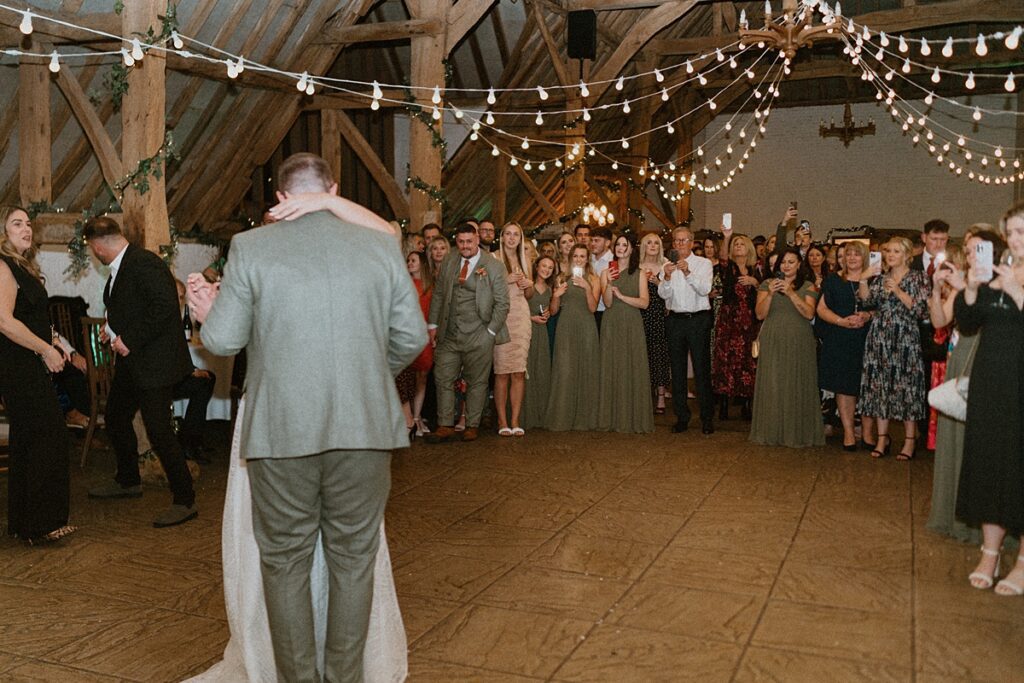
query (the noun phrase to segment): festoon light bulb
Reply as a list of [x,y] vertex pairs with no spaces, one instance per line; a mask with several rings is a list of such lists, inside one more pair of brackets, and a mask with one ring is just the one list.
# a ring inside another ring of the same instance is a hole
[[969,72],[967,78],[965,82],[965,87],[970,90],[974,89],[976,84],[975,83],[973,72]]
[[1024,32],[1024,27],[1018,26],[1006,35],[1004,43],[1007,49],[1014,50],[1019,46],[1021,37]]
[[1010,73],[1007,78],[1004,84],[1004,89],[1008,92],[1014,92],[1016,87],[1015,82],[1015,77],[1013,73]]
[[548,100],[549,96],[545,89],[539,85],[535,88],[537,89],[540,100],[544,101]]
[[944,57],[948,58],[952,57],[953,53],[953,41],[952,37],[948,37],[946,40],[941,52]]
[[977,40],[975,51],[978,56],[984,56],[988,53],[988,49],[986,44],[984,35],[979,33]]
[[49,72],[57,74],[60,70],[60,65],[57,51],[55,49],[51,54],[51,58],[49,64]]
[[920,54],[926,57],[931,54],[931,48],[927,40],[922,37],[920,41]]
[[142,49],[141,44],[138,38],[133,38],[131,42],[131,54],[134,60],[138,62],[142,60],[144,56]]
[[19,27],[20,32],[25,35],[29,35],[33,32],[32,15],[30,11],[26,10],[22,13],[23,15]]
[[588,97],[590,93],[589,89],[586,83],[581,80],[579,85],[581,97]]

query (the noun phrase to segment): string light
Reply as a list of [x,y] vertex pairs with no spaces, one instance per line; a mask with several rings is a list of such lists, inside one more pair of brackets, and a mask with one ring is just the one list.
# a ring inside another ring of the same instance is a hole
[[986,44],[984,34],[979,34],[977,39],[977,43],[975,49],[976,54],[980,57],[984,57],[988,53],[988,49]]
[[32,14],[29,10],[22,11],[22,19],[19,25],[20,32],[24,35],[30,35],[33,31]]
[[948,58],[952,57],[953,53],[953,42],[952,37],[948,37],[942,49],[941,53],[944,57]]
[[541,101],[545,101],[548,100],[549,96],[546,90],[542,86],[538,85],[536,88],[538,93],[538,95]]
[[965,87],[969,90],[973,90],[975,87],[975,81],[973,72],[969,72],[967,78],[965,82]]
[[131,68],[136,62],[127,49],[123,48],[121,50],[122,59],[125,67]]
[[57,51],[55,49],[51,54],[51,58],[49,64],[49,71],[55,74],[60,71],[60,65]]
[[581,96],[585,98],[589,96],[590,92],[588,87],[586,83],[581,80],[579,85],[580,91]]
[[928,42],[925,38],[921,38],[920,45],[920,54],[925,57],[929,56],[931,53],[931,48]]

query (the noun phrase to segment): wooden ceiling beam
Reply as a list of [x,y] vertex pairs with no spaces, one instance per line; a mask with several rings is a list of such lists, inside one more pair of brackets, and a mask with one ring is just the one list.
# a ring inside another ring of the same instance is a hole
[[[122,42],[85,29],[91,29],[113,35],[122,35],[122,16],[115,13],[97,13],[75,14],[67,12],[58,12],[44,11],[32,6],[33,22],[33,32],[28,39],[42,40],[55,44],[77,44]],[[14,30],[4,31],[0,36],[6,44],[12,44],[9,38],[13,37],[22,20],[23,14],[0,9],[0,25]],[[51,18],[76,25],[66,26],[46,20]],[[19,30],[16,34],[17,39],[13,44],[19,44],[24,37]]]
[[439,33],[445,28],[441,21],[433,19],[410,19],[401,21],[380,21],[324,30],[315,41],[316,44],[323,44],[343,46],[361,43],[403,40],[420,35],[434,35]]
[[[635,23],[624,38],[622,42],[608,58],[595,68],[595,72],[591,77],[592,81],[612,81],[635,55],[659,32],[687,13],[697,4],[698,0],[677,0],[662,5],[646,14]],[[610,86],[611,82],[604,82],[591,89],[592,102],[598,102]]]
[[537,2],[530,2],[530,9],[533,15],[541,36],[548,52],[559,83],[564,86],[570,85],[571,81],[563,58],[546,23],[546,17],[543,16],[540,6]]
[[[450,55],[456,47],[491,8],[496,0],[462,0],[454,4],[448,12],[448,27],[445,45],[445,53]],[[436,3],[442,0],[429,0]]]
[[401,187],[370,144],[349,117],[341,111],[334,112],[336,118],[335,123],[346,143],[350,146],[366,167],[377,184],[383,192],[396,216],[400,218],[408,218],[410,214],[410,206]]
[[659,7],[672,3],[676,0],[568,0],[567,5],[568,11],[588,10],[601,11],[640,9]]
[[96,156],[104,179],[112,189],[124,174],[124,166],[120,155],[105,127],[103,122],[78,80],[68,73],[68,69],[61,69],[56,76],[57,87],[65,97],[72,112],[78,121]]
[[537,186],[534,181],[527,172],[518,165],[513,168],[514,172],[531,196],[543,210],[546,215],[553,221],[557,221],[561,215],[543,192]]
[[[984,23],[1004,23],[1024,20],[1024,9],[1018,0],[955,0],[955,1],[906,6],[899,9],[878,11],[852,17],[855,23],[868,26],[872,31],[883,31],[890,33],[941,27],[959,24]],[[716,36],[675,39],[652,39],[650,48],[662,56],[695,54],[725,46],[738,40],[738,33],[732,32]]]

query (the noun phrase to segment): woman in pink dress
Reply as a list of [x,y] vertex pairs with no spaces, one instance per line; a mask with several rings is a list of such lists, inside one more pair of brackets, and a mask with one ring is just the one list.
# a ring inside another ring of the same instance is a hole
[[523,232],[517,223],[509,223],[502,227],[499,250],[495,255],[507,270],[507,283],[509,288],[510,308],[506,322],[511,339],[508,343],[496,345],[494,349],[494,397],[500,436],[523,436],[525,432],[520,425],[520,417],[525,391],[526,373],[532,330],[528,300],[534,293],[533,282],[529,276],[530,266],[526,257]]

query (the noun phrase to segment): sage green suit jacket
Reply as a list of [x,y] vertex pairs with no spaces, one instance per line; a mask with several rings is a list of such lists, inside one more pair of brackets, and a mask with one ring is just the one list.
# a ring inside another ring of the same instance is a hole
[[337,449],[386,450],[408,446],[408,434],[393,378],[422,351],[428,340],[419,298],[393,236],[342,222],[324,211],[239,234],[233,240],[220,291],[201,331],[202,342],[213,354],[228,355],[247,349],[246,405],[241,434],[241,453],[246,459],[299,457]]
[[[506,324],[510,303],[505,268],[499,261],[489,254],[481,250],[480,257],[469,277],[478,278],[475,295],[477,312],[485,327],[495,335],[495,344],[504,344],[511,340]],[[440,266],[428,318],[430,323],[437,326],[436,343],[440,344],[444,339],[447,330],[448,320],[454,307],[454,295],[463,258],[457,251],[451,251]]]

